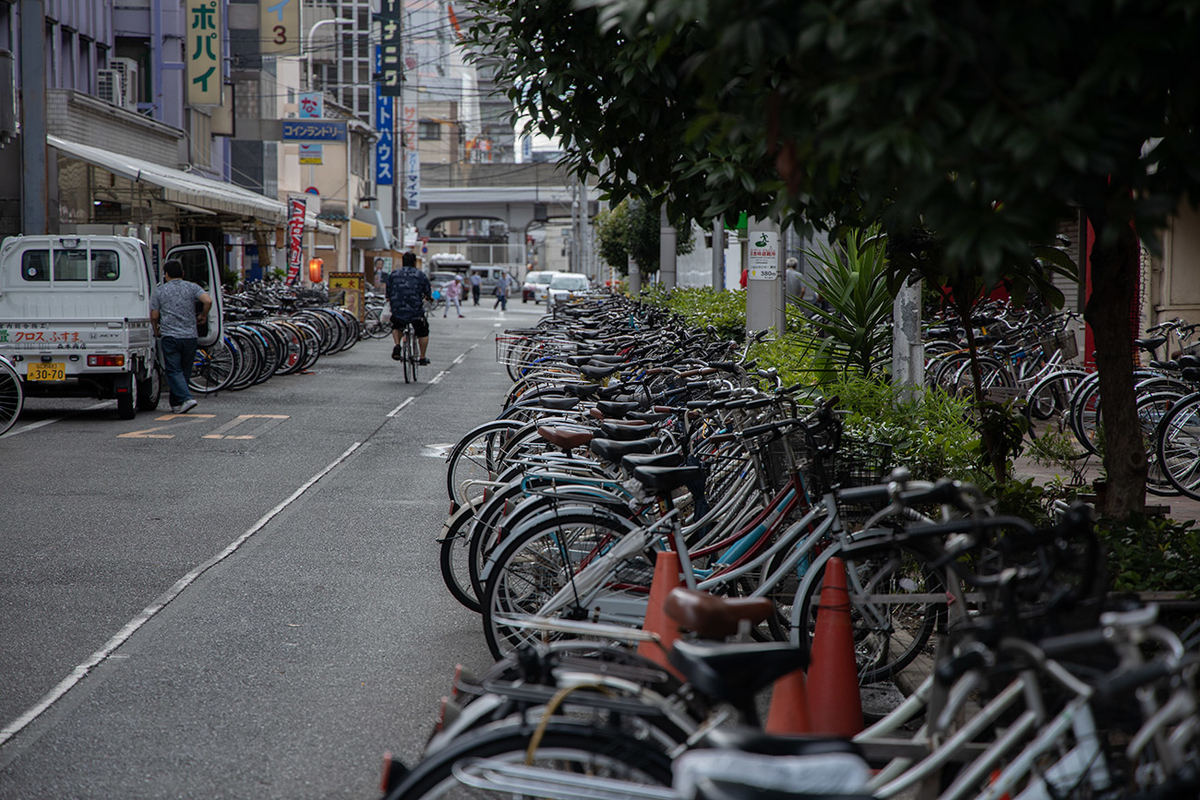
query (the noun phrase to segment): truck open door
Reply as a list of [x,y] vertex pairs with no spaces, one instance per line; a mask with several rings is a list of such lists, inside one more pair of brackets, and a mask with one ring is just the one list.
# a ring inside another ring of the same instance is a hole
[[212,299],[213,303],[208,319],[207,325],[199,326],[198,347],[209,347],[221,340],[223,332],[223,306],[221,272],[216,253],[212,245],[206,242],[196,242],[178,245],[169,249],[164,260],[177,259],[183,264],[184,278],[201,286]]

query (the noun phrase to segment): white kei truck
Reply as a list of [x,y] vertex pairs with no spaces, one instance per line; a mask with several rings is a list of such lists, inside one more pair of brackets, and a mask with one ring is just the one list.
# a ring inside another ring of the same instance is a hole
[[[120,419],[133,419],[139,410],[152,411],[158,406],[163,384],[158,344],[150,322],[150,301],[162,277],[156,272],[149,247],[138,238],[111,235],[8,236],[0,246],[0,354],[9,357],[22,381],[25,397],[91,397],[116,400]],[[222,309],[220,271],[214,249],[207,242],[173,246],[162,259],[176,258],[184,264],[184,278],[199,284],[214,299],[208,324],[200,329],[199,345],[202,349],[222,340]]]

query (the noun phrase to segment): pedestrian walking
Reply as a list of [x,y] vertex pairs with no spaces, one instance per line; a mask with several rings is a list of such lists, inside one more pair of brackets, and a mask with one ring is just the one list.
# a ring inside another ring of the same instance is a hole
[[506,311],[507,299],[510,287],[508,274],[502,272],[499,276],[497,284],[494,293],[496,297],[496,301],[493,308],[499,307],[502,311]]
[[150,318],[154,335],[159,338],[164,368],[169,390],[170,409],[174,413],[187,413],[199,404],[190,393],[189,382],[198,345],[198,326],[206,323],[212,306],[212,298],[201,286],[183,279],[183,266],[181,260],[169,259],[163,266],[165,282],[154,290],[150,304]]
[[798,268],[798,259],[791,257],[786,260],[785,268],[786,302],[791,305],[798,306],[800,301],[804,299],[806,292],[801,274]]
[[457,275],[442,288],[445,295],[446,303],[444,313],[444,318],[448,316],[448,311],[452,305],[456,310],[457,316],[462,318],[461,307],[461,299],[463,290],[462,277]]
[[481,286],[482,279],[480,273],[477,271],[470,275],[470,284],[473,301],[473,305],[480,306]]

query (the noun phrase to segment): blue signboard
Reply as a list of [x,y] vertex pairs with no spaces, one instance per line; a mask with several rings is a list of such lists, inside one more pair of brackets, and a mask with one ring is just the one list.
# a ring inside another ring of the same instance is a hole
[[282,120],[282,140],[287,141],[334,142],[345,142],[347,138],[347,125],[346,121],[321,120]]
[[[394,126],[394,97],[384,95],[377,85],[375,103],[375,128],[379,135],[376,145],[376,184],[380,186],[390,186],[394,184],[395,155],[393,130]],[[375,72],[380,72],[382,61],[382,47],[375,46]]]

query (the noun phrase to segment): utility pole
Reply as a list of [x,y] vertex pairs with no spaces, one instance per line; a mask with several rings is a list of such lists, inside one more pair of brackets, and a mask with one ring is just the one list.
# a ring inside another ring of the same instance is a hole
[[715,218],[712,224],[712,287],[717,290],[722,290],[726,287],[724,279],[725,273],[725,240],[724,221],[720,218]]
[[44,0],[20,0],[20,43],[21,97],[22,211],[21,232],[26,235],[48,234],[48,197],[46,93],[46,45]]
[[660,213],[660,279],[663,287],[668,290],[675,289],[677,281],[677,231],[670,223],[666,204],[664,200]]

